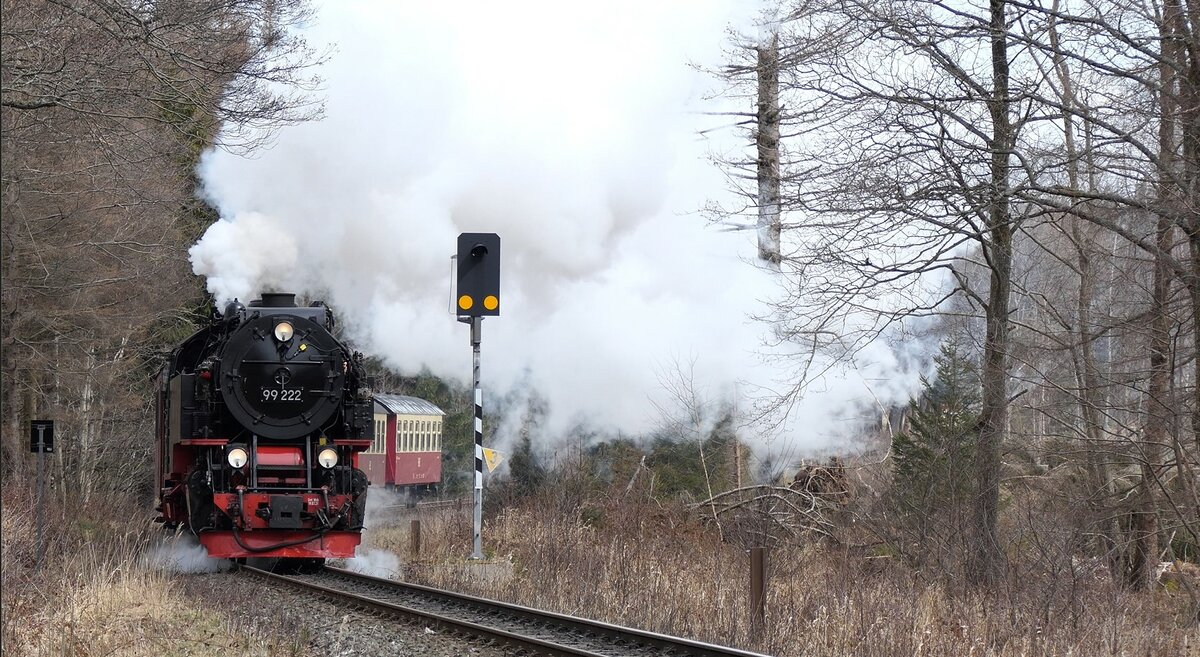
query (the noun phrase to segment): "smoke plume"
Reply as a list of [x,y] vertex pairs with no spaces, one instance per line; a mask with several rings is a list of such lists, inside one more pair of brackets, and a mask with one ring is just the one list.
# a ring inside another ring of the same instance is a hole
[[[219,151],[206,153],[199,169],[205,192],[222,216],[190,252],[194,268],[218,299],[250,299],[266,289],[292,291],[329,301],[356,344],[402,374],[426,368],[445,378],[470,379],[468,329],[449,314],[450,257],[460,232],[497,232],[503,240],[501,317],[483,322],[483,372],[486,402],[527,384],[549,402],[548,435],[581,422],[637,433],[651,428],[671,401],[657,373],[674,362],[687,362],[708,396],[732,397],[736,389],[773,390],[791,385],[792,367],[762,348],[761,301],[776,292],[776,278],[754,266],[753,234],[714,231],[696,211],[727,190],[727,182],[707,159],[712,150],[744,148],[731,130],[720,144],[696,136],[720,121],[704,113],[721,108],[703,99],[713,81],[698,68],[720,65],[727,26],[749,18],[737,4],[722,1],[626,2],[603,3],[531,2],[506,3],[342,2],[322,6],[306,37],[312,44],[335,43],[338,51],[324,71],[326,119],[283,130],[274,148],[250,159]],[[839,440],[838,409],[868,395],[866,380],[880,399],[903,399],[914,377],[900,374],[895,354],[881,344],[866,356],[863,371],[836,371],[772,436],[745,436],[765,451],[783,455],[826,449]]]

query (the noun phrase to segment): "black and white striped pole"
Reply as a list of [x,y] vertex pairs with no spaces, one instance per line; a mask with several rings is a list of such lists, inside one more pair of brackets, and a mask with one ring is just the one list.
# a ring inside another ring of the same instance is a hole
[[470,338],[473,356],[473,403],[474,456],[473,509],[473,550],[470,559],[483,559],[481,534],[482,527],[483,473],[484,465],[482,391],[480,372],[481,354],[481,324],[484,316],[499,316],[500,294],[499,282],[500,264],[500,237],[493,233],[462,233],[458,238],[456,311],[459,321],[471,324]]
[[470,559],[483,559],[481,536],[482,522],[483,474],[484,461],[483,446],[483,418],[480,367],[481,358],[480,353],[482,317],[471,317],[471,342],[473,354],[474,444],[473,536],[473,550]]

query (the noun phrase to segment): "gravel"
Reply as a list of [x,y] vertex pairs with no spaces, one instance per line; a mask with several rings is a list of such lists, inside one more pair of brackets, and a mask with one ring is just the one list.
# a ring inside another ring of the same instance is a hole
[[179,575],[182,586],[190,598],[198,601],[199,605],[218,611],[229,619],[229,632],[265,639],[270,636],[276,646],[294,654],[327,657],[386,657],[405,656],[438,657],[445,656],[500,657],[512,654],[501,647],[484,645],[478,640],[443,633],[421,625],[345,609],[319,597],[231,572],[205,575]]

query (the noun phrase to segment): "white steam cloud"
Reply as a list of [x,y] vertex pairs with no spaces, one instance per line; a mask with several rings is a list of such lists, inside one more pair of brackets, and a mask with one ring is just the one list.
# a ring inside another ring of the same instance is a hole
[[375,528],[394,524],[397,508],[403,506],[407,500],[405,496],[383,486],[372,486],[368,489],[364,521],[364,528],[368,531]]
[[146,552],[142,560],[144,565],[149,568],[171,572],[192,574],[199,573],[212,573],[225,571],[231,568],[230,560],[209,557],[205,548],[190,534],[179,534],[166,539]]
[[346,562],[346,568],[354,572],[381,578],[395,578],[400,572],[400,558],[392,552],[385,550],[366,548],[359,546],[356,550],[355,556]]
[[[370,541],[373,530],[393,525],[397,519],[396,507],[403,505],[405,499],[402,495],[381,486],[372,486],[368,491],[363,533],[364,543]],[[397,578],[401,572],[401,561],[399,556],[392,551],[369,547],[360,544],[356,548],[354,557],[345,560],[344,567],[354,572],[382,578]]]
[[[425,368],[461,381],[470,377],[469,331],[448,313],[450,257],[460,231],[497,232],[503,240],[502,316],[483,323],[485,400],[524,385],[534,386],[549,403],[551,427],[563,428],[581,420],[634,433],[651,428],[670,401],[658,379],[664,365],[695,362],[695,380],[710,397],[732,393],[736,381],[750,382],[742,390],[785,388],[792,371],[762,354],[761,300],[776,294],[776,280],[754,266],[753,234],[714,231],[695,211],[725,193],[726,182],[706,158],[712,146],[696,134],[722,120],[701,114],[715,107],[702,100],[713,81],[688,64],[720,65],[727,26],[753,16],[753,10],[718,1],[529,3],[340,2],[323,6],[306,36],[313,44],[336,43],[337,53],[325,69],[327,118],[284,130],[275,147],[251,160],[220,151],[206,154],[200,169],[206,194],[223,216],[191,251],[194,268],[220,300],[252,298],[264,290],[293,291],[328,300],[358,345],[403,374]],[[880,344],[862,359],[869,371],[826,378],[824,391],[797,407],[779,434],[759,443],[767,451],[790,456],[830,448],[844,423],[835,416],[849,401],[867,398],[867,379],[880,399],[903,399],[914,376],[899,376],[895,354]],[[731,131],[721,149],[742,148]]]

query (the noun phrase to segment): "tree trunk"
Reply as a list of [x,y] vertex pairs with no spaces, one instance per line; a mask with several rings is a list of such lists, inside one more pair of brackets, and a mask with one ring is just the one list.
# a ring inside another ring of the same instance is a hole
[[[1200,345],[1200,108],[1196,104],[1200,97],[1200,65],[1192,49],[1196,35],[1193,30],[1200,20],[1200,9],[1194,1],[1183,3],[1179,0],[1168,0],[1164,4],[1164,29],[1171,38],[1165,39],[1161,58],[1163,74],[1172,79],[1177,96],[1172,104],[1170,117],[1175,124],[1171,132],[1179,134],[1181,159],[1175,164],[1180,170],[1175,172],[1177,179],[1184,181],[1184,187],[1168,207],[1172,213],[1183,218],[1189,249],[1191,271],[1187,281],[1192,303],[1194,345]],[[1194,360],[1193,403],[1191,425],[1193,442],[1200,448],[1200,357]]]
[[780,237],[781,233],[780,171],[779,42],[777,26],[772,23],[763,28],[769,32],[757,49],[757,66],[758,88],[756,143],[757,147],[758,219],[757,225],[759,259],[778,271],[781,261]]
[[1004,554],[998,534],[998,514],[1002,447],[1007,424],[1008,396],[1008,353],[1010,341],[1010,324],[1009,320],[1014,232],[1010,208],[1009,165],[1014,137],[1009,112],[1009,66],[1007,56],[1006,0],[990,0],[991,60],[993,75],[993,94],[988,104],[992,121],[991,166],[991,197],[989,201],[987,229],[990,238],[986,251],[991,270],[982,370],[981,424],[977,454],[977,489],[973,505],[974,527],[974,546],[968,566],[969,577],[976,585],[989,586],[999,582],[1004,570]]
[[1126,572],[1127,584],[1136,591],[1152,586],[1158,561],[1158,525],[1157,506],[1154,493],[1161,445],[1170,444],[1170,407],[1168,403],[1170,388],[1170,321],[1168,307],[1171,273],[1164,256],[1171,248],[1172,229],[1169,217],[1160,216],[1157,222],[1156,237],[1160,253],[1155,258],[1149,354],[1150,377],[1147,388],[1146,415],[1140,443],[1136,447],[1134,457],[1139,463],[1141,479],[1138,483],[1130,525],[1128,570]]
[[1170,408],[1168,401],[1171,380],[1169,299],[1171,274],[1166,258],[1172,249],[1173,233],[1169,212],[1178,206],[1178,199],[1171,191],[1170,179],[1174,176],[1178,111],[1176,74],[1171,63],[1181,54],[1170,37],[1180,19],[1179,5],[1170,0],[1164,4],[1164,20],[1160,28],[1163,46],[1159,63],[1161,87],[1159,94],[1159,145],[1157,194],[1159,206],[1165,211],[1159,214],[1156,224],[1156,246],[1149,323],[1149,374],[1143,431],[1133,455],[1139,466],[1140,476],[1131,512],[1127,554],[1126,585],[1135,590],[1148,588],[1152,584],[1158,560],[1158,521],[1154,490],[1159,447],[1170,442]]
[[[1108,455],[1102,439],[1105,429],[1100,412],[1106,401],[1100,390],[1100,372],[1095,353],[1097,334],[1093,327],[1091,305],[1095,295],[1095,279],[1092,256],[1095,252],[1093,235],[1087,231],[1084,218],[1068,217],[1071,240],[1075,248],[1079,282],[1076,298],[1075,346],[1072,351],[1081,417],[1087,442],[1084,456],[1087,479],[1086,499],[1098,526],[1092,545],[1096,555],[1107,559],[1112,573],[1118,573],[1119,553],[1115,548],[1119,531],[1116,520],[1107,503],[1112,492],[1108,468]],[[1048,37],[1055,60],[1055,68],[1061,87],[1064,139],[1069,187],[1073,190],[1084,191],[1079,169],[1081,158],[1075,141],[1075,123],[1078,108],[1075,97],[1073,77],[1061,47],[1056,18],[1060,3],[1055,0],[1048,21]],[[1086,191],[1095,192],[1094,169],[1089,158],[1087,164],[1088,181]],[[1085,128],[1086,153],[1091,153],[1090,130]]]

